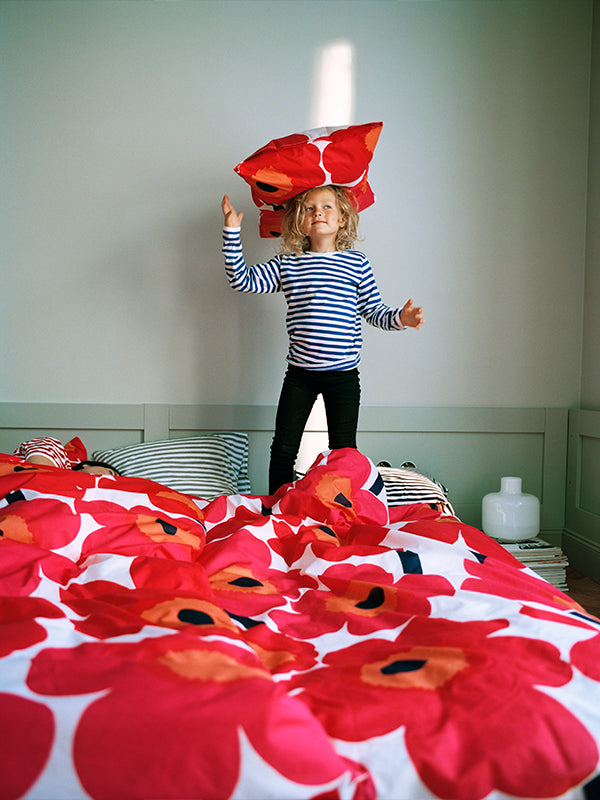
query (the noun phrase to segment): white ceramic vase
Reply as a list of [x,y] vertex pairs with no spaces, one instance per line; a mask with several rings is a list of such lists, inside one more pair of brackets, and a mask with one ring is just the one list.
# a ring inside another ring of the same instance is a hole
[[522,541],[536,537],[540,529],[540,504],[538,498],[533,495],[522,493],[522,481],[520,477],[501,477],[501,492],[486,494],[482,502],[482,527],[484,532],[499,541],[512,542]]

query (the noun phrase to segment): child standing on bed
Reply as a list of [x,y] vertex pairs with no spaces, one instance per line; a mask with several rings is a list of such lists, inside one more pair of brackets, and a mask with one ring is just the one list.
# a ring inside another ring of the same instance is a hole
[[326,186],[302,192],[287,203],[283,225],[281,253],[266,263],[247,267],[243,256],[240,233],[243,214],[233,208],[227,195],[221,200],[224,217],[223,246],[227,276],[232,289],[243,292],[266,293],[283,291],[288,305],[287,328],[289,339],[288,364],[278,405],[269,471],[269,491],[272,495],[280,486],[294,480],[294,467],[305,425],[318,394],[322,394],[326,413],[330,449],[355,448],[360,398],[360,388],[358,367],[362,342],[361,317],[375,327],[385,330],[403,330],[409,327],[420,328],[424,321],[423,308],[414,306],[412,298],[401,308],[390,308],[383,303],[369,262],[363,253],[352,249],[358,234],[358,216],[349,193],[341,186]]

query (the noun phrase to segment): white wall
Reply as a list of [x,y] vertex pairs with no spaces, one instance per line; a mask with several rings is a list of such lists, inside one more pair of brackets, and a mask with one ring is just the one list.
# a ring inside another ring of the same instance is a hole
[[385,121],[370,175],[379,202],[363,214],[362,231],[385,300],[400,305],[409,295],[426,306],[427,324],[423,331],[396,335],[366,329],[362,375],[364,404],[576,406],[580,396],[592,0],[443,0],[439,2],[286,0],[21,2],[1,1],[3,207],[2,211],[0,401],[247,403],[276,403],[286,351],[282,298],[236,296],[225,283],[220,252],[220,197],[225,190],[245,213],[244,240],[249,261],[269,256],[273,244],[257,239],[256,215],[246,186],[231,170],[236,163],[270,139],[310,127],[315,88],[314,65],[322,47],[341,38],[353,44],[355,56],[355,122]]

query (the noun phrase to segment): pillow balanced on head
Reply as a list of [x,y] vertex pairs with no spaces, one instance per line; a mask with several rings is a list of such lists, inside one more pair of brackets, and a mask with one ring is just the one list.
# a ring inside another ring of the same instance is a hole
[[375,198],[368,181],[368,168],[382,128],[383,122],[374,122],[366,124],[344,127],[319,128],[273,140],[240,163],[233,169],[250,185],[253,201],[260,209],[260,235],[264,238],[280,236],[284,204],[293,197],[309,189],[332,184],[345,186],[355,198],[357,211],[362,211],[373,203]]

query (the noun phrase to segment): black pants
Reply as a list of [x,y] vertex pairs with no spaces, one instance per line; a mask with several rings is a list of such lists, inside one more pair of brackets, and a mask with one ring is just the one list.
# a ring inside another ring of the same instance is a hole
[[274,493],[281,485],[294,481],[294,467],[306,423],[318,395],[322,393],[327,419],[329,449],[336,449],[346,447],[356,448],[356,437],[360,400],[360,386],[358,369],[343,371],[312,371],[289,365],[284,379],[276,417],[275,432],[271,448],[271,458],[269,472],[269,493]]

